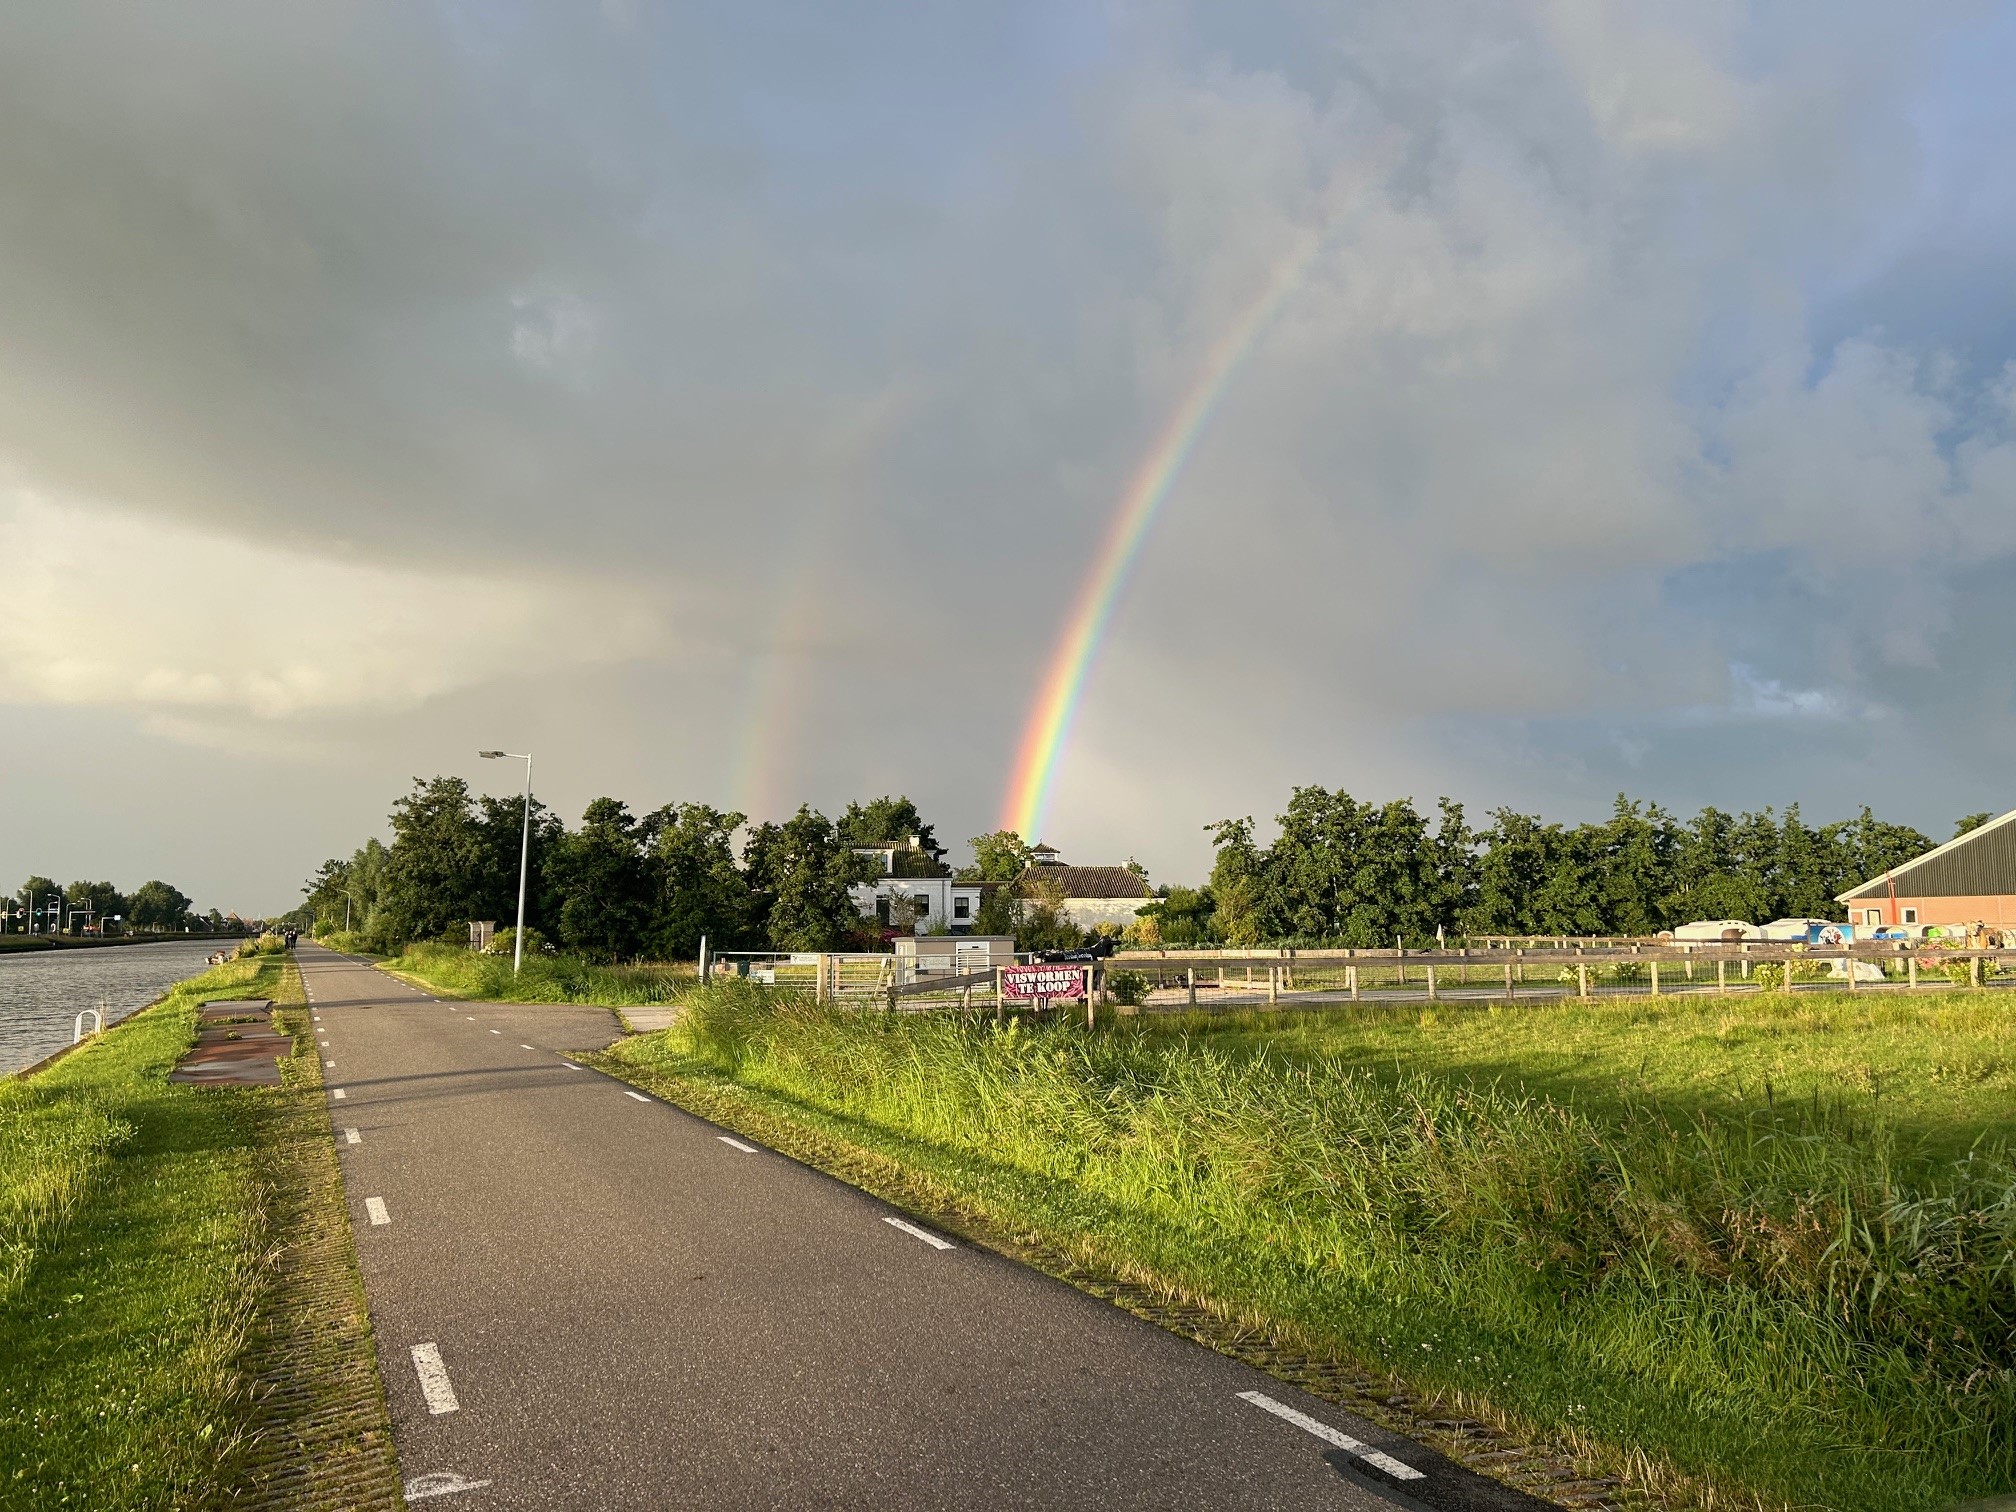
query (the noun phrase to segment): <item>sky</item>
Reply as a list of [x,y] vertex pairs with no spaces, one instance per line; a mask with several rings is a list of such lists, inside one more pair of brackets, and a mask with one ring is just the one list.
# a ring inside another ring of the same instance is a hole
[[176,882],[206,907],[281,910],[320,860],[362,844],[415,776],[454,773],[501,794],[519,778],[478,748],[534,752],[540,795],[572,819],[592,798],[713,803],[765,818],[901,791],[954,843],[1002,822],[1017,749],[1111,524],[1159,438],[1286,267],[1294,284],[1240,351],[1123,578],[1057,757],[1040,837],[1081,863],[1140,858],[1159,882],[1202,878],[1211,820],[1277,814],[1297,783],[1595,819],[1621,789],[1680,810],[1800,805],[1816,821],[1874,808],[1944,839],[1959,814],[2016,807],[2016,292],[2015,5],[1421,0],[875,5],[207,2],[148,9],[80,1],[0,10],[0,871]]

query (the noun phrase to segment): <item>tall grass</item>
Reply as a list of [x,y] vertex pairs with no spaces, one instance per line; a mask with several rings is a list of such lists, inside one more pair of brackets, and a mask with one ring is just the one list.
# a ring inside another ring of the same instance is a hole
[[672,964],[598,965],[565,955],[528,955],[516,975],[509,954],[486,955],[443,943],[410,944],[402,955],[383,962],[387,968],[418,978],[440,991],[467,998],[536,1003],[578,1003],[617,1006],[646,1006],[666,1004],[694,980],[694,968]]
[[2016,1163],[1999,1147],[1936,1165],[1902,1161],[1886,1130],[1819,1102],[1714,1115],[1622,1097],[1594,1110],[1532,1094],[1510,1079],[1478,1084],[1327,1058],[1216,1048],[1193,1034],[1132,1025],[1102,1033],[832,1010],[742,983],[696,989],[677,1029],[618,1046],[617,1057],[689,1074],[700,1069],[906,1141],[912,1153],[1019,1220],[1070,1233],[1312,1341],[1568,1438],[1635,1449],[1761,1502],[1862,1509],[1927,1508],[2016,1484]]

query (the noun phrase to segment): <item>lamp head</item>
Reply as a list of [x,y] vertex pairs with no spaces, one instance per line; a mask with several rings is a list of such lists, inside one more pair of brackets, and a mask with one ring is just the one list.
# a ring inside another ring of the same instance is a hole
[[481,759],[498,759],[504,757],[506,753],[500,750],[493,750],[489,751],[481,751],[477,753]]

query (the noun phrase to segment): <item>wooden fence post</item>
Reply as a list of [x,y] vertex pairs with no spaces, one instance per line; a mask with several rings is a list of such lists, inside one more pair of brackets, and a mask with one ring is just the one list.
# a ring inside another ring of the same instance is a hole
[[1509,960],[1504,967],[1504,994],[1507,1000],[1515,1000],[1516,994],[1513,965]]
[[1983,984],[1983,977],[1981,959],[1979,955],[1970,956],[1970,985],[1975,988],[1980,988]]
[[996,1018],[997,1025],[1005,1019],[1005,997],[1003,987],[1002,967],[996,966],[994,970],[994,991]]
[[1360,999],[1360,989],[1359,968],[1354,962],[1346,967],[1347,987],[1351,998],[1354,1002]]
[[1844,970],[1848,979],[1848,988],[1852,991],[1857,988],[1856,958],[1845,955],[1842,959]]
[[1579,991],[1578,996],[1586,1001],[1590,996],[1588,970],[1586,963],[1578,963],[1577,967]]
[[1650,963],[1650,974],[1651,996],[1656,997],[1660,995],[1660,986],[1659,963],[1656,959]]
[[1270,1005],[1278,1003],[1279,981],[1279,966],[1270,964],[1268,968],[1267,999]]
[[1726,972],[1727,962],[1726,957],[1717,959],[1717,992],[1725,994],[1729,991]]
[[1918,959],[1914,953],[1908,957],[1907,976],[1907,984],[1909,989],[1916,989],[1918,985]]
[[1428,1001],[1432,1002],[1437,999],[1437,968],[1431,964],[1425,968],[1426,974],[1426,984]]
[[1185,970],[1188,1007],[1195,1008],[1197,1004],[1196,985],[1196,974],[1194,966]]
[[823,953],[815,956],[815,1003],[824,1004],[828,999],[826,957]]
[[1089,1032],[1096,1027],[1096,1000],[1093,989],[1094,966],[1088,965],[1084,968],[1086,1015],[1086,1027]]

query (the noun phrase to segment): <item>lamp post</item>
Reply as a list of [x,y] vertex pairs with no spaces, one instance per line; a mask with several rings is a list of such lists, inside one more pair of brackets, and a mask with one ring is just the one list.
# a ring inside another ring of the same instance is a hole
[[525,905],[529,855],[529,830],[532,766],[532,754],[509,753],[502,751],[480,751],[478,756],[484,759],[522,759],[526,762],[523,827],[521,834],[521,860],[516,928],[514,934],[514,977],[519,973],[522,963],[523,939],[525,928]]

